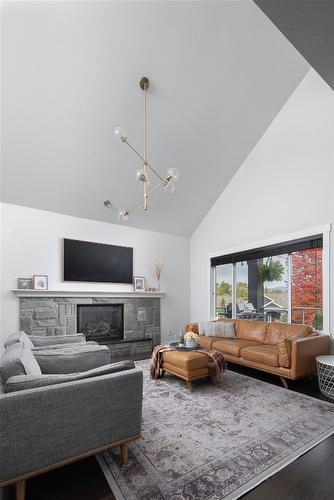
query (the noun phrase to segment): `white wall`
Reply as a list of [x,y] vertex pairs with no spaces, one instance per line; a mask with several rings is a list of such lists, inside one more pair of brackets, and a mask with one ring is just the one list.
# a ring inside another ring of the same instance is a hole
[[2,342],[7,335],[18,329],[18,300],[10,290],[17,287],[17,277],[29,277],[35,274],[47,274],[49,278],[49,288],[54,289],[118,291],[133,290],[132,285],[75,283],[62,283],[61,270],[61,251],[62,237],[119,245],[134,247],[134,274],[146,277],[148,286],[155,286],[154,266],[158,260],[163,264],[161,276],[161,291],[168,293],[161,301],[161,324],[163,338],[168,329],[176,331],[183,326],[189,319],[189,238],[127,227],[84,219],[3,203],[1,207],[2,217],[2,314],[1,322]]
[[[272,123],[222,194],[191,237],[191,320],[207,320],[209,313],[208,307],[209,279],[208,254],[214,252],[249,244],[249,248],[256,242],[283,235],[334,222],[334,93],[314,70],[310,70]],[[330,275],[331,281],[330,309],[333,309],[334,281]],[[330,261],[333,268],[334,257],[333,245],[331,245]],[[330,330],[334,332],[333,313]]]

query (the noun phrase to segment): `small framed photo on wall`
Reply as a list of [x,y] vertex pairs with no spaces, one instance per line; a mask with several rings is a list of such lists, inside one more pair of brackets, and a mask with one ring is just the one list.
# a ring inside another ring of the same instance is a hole
[[36,290],[47,290],[48,288],[48,276],[46,275],[34,275],[33,278],[33,288]]
[[18,278],[18,289],[31,289],[32,287],[32,278]]
[[134,276],[134,290],[137,292],[144,292],[145,290],[145,279],[144,277]]

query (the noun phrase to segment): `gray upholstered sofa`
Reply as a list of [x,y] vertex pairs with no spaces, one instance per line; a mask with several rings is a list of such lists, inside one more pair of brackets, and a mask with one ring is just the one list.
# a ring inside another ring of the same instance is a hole
[[[142,372],[136,369],[133,362],[129,361],[92,367],[88,360],[90,354],[96,363],[94,351],[90,350],[88,345],[82,345],[82,358],[71,346],[69,351],[56,346],[52,351],[60,353],[60,365],[66,368],[70,366],[69,359],[63,361],[66,356],[73,359],[76,368],[90,366],[87,370],[79,370],[75,373],[42,373],[36,353],[51,351],[25,345],[26,339],[22,334],[18,342],[10,342],[0,363],[0,368],[5,380],[5,392],[0,393],[0,487],[15,484],[17,500],[24,500],[26,480],[39,474],[113,447],[120,447],[123,463],[127,463],[127,442],[139,438],[141,430],[142,398]],[[52,354],[52,364],[57,365],[57,355]],[[13,374],[15,365],[19,373]],[[14,361],[7,360],[14,355]]]

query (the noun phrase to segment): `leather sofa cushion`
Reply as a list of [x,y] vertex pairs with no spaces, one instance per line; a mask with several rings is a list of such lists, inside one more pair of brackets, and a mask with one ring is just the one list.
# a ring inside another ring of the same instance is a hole
[[278,348],[272,345],[266,345],[261,345],[245,347],[241,350],[241,358],[247,360],[271,366],[278,367],[279,365],[279,361]]
[[205,354],[194,351],[189,352],[177,351],[167,351],[163,353],[163,362],[179,367],[185,370],[190,371],[195,369],[206,368],[208,365],[208,359]]
[[248,340],[234,339],[221,339],[213,341],[211,348],[222,352],[225,354],[237,357],[240,357],[240,351],[242,348],[254,345],[259,345],[259,343],[255,341]]
[[277,322],[273,322],[268,325],[267,333],[264,340],[265,344],[278,345],[279,341],[287,337],[300,338],[304,337],[312,333],[312,327],[307,325],[299,324],[286,324]]
[[212,337],[200,336],[198,341],[201,346],[207,349],[211,349],[212,348],[212,344],[214,341],[221,340],[219,337]]
[[267,329],[267,323],[259,321],[247,320],[240,320],[236,322],[236,328],[237,338],[244,340],[251,340],[260,342],[264,342],[265,340]]

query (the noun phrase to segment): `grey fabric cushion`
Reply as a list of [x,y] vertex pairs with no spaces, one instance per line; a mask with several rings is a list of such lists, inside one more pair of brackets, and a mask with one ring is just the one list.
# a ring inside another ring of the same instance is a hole
[[199,322],[198,325],[198,332],[200,336],[204,336],[206,335],[205,328],[205,323]]
[[5,349],[6,348],[16,343],[20,343],[29,348],[35,347],[34,346],[34,345],[27,334],[23,331],[19,331],[11,334],[8,336],[4,344]]
[[40,367],[35,358],[31,350],[20,343],[15,343],[8,347],[1,358],[0,363],[0,371],[3,378],[6,383],[8,378],[18,375],[41,375],[41,371]]
[[32,342],[36,347],[41,346],[59,344],[64,344],[85,341],[85,335],[81,333],[77,333],[79,334],[66,335],[44,336],[35,336],[31,335],[29,336]]
[[104,365],[109,364],[110,360],[110,353],[107,346],[91,345],[85,346],[71,347],[60,349],[34,351],[34,355],[41,369],[42,373],[47,374],[60,374],[80,372],[92,369]]
[[210,321],[206,323],[205,328],[205,336],[214,337],[224,337],[225,329],[224,325],[226,325],[222,322],[210,322]]
[[93,341],[82,341],[84,342],[79,342],[64,344],[53,344],[42,346],[34,347],[33,345],[32,350],[33,352],[45,350],[62,349],[67,348],[84,346],[91,345],[95,345],[95,346],[99,345],[97,342]]
[[128,360],[106,365],[83,372],[67,374],[47,374],[35,376],[21,375],[10,377],[5,384],[5,388],[6,392],[12,392],[46,386],[88,378],[114,373],[126,370],[134,369],[135,365],[133,361]]
[[225,322],[225,338],[229,338],[234,339],[236,336],[235,327],[235,323],[231,322],[227,322],[226,324]]
[[232,339],[236,337],[235,330],[235,323],[231,322],[231,323],[228,322],[218,321],[216,322],[208,322],[205,327],[205,335],[211,337],[231,338]]

